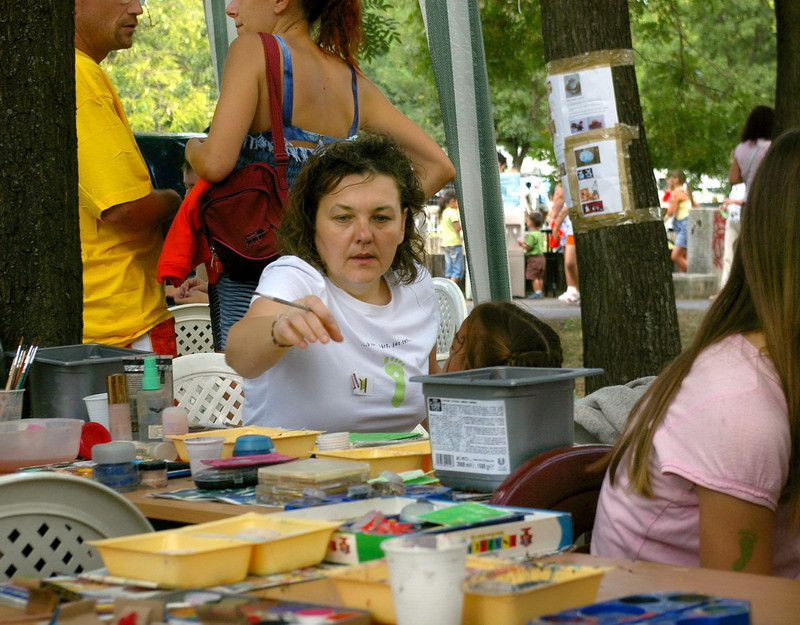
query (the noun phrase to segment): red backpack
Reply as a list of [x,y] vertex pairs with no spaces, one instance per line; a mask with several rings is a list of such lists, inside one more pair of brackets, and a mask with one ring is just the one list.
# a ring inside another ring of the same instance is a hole
[[233,171],[226,179],[216,184],[201,198],[199,212],[201,224],[213,256],[221,262],[223,272],[236,281],[258,281],[263,268],[279,256],[276,233],[283,215],[288,196],[288,184],[286,180],[286,170],[288,162],[283,133],[281,111],[282,94],[279,73],[279,58],[277,44],[273,36],[260,33],[265,53],[275,158],[275,167],[263,162],[256,162]]

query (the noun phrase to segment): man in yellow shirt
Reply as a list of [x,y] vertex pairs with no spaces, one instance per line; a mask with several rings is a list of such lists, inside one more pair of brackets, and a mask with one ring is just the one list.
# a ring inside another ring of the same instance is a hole
[[156,265],[163,241],[160,225],[176,212],[181,200],[175,190],[153,190],[147,168],[128,123],[120,100],[108,77],[99,64],[113,50],[130,48],[142,7],[139,0],[75,0],[75,53],[80,229],[83,269],[83,341],[150,350],[160,353],[176,355],[174,321],[167,310],[161,285],[156,281]]

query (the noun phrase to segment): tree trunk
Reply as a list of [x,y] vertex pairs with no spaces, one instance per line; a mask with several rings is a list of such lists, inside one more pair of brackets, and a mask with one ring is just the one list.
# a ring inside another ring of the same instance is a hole
[[6,350],[13,349],[23,335],[27,344],[36,341],[41,346],[80,343],[82,332],[82,282],[77,199],[77,152],[75,118],[73,0],[30,0],[24,4],[14,4],[11,10],[0,11],[0,190],[0,245],[3,251],[0,285],[0,339]]
[[777,51],[777,63],[775,119],[775,132],[776,136],[782,132],[794,128],[800,127],[800,107],[797,102],[800,91],[800,3],[795,0],[775,0]]
[[[586,378],[586,391],[590,392],[609,384],[622,384],[638,377],[656,374],[680,352],[680,340],[669,256],[664,226],[660,220],[643,223],[596,229],[576,235],[583,328],[584,362],[587,367],[602,367],[606,374]],[[540,0],[546,62],[573,57],[586,52],[610,49],[628,49],[632,48],[627,1],[623,0]],[[634,66],[624,65],[611,68],[620,123],[639,127],[639,138],[630,144],[630,162],[635,208],[658,207],[658,197],[646,140]]]

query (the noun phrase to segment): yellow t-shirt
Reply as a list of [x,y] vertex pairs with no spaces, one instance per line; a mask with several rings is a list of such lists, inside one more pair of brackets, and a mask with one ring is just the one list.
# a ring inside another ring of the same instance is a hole
[[139,199],[151,193],[151,185],[148,171],[127,121],[122,104],[107,75],[95,61],[81,51],[75,50],[77,127],[79,178],[79,209],[83,272],[83,341],[119,346],[126,345],[169,317],[161,285],[156,281],[156,267],[163,240],[159,226],[138,231],[123,230],[101,221],[101,212],[115,205]]
[[460,214],[457,208],[453,207],[448,207],[442,212],[440,230],[440,245],[449,247],[461,245],[461,239],[459,231],[456,230],[453,224],[460,221]]
[[675,217],[676,220],[681,220],[686,218],[689,214],[690,209],[692,208],[692,204],[691,200],[687,199],[678,203],[676,210]]

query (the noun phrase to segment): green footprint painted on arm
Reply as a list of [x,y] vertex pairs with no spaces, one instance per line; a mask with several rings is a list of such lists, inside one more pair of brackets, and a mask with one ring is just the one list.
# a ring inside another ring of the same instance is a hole
[[739,539],[740,557],[732,564],[732,570],[737,571],[741,571],[745,568],[752,558],[757,538],[755,533],[750,530],[742,530],[738,531]]
[[392,357],[387,357],[383,360],[385,365],[384,369],[387,375],[393,379],[395,383],[395,389],[391,401],[392,407],[399,407],[402,403],[404,399],[406,386],[405,379],[404,362]]

